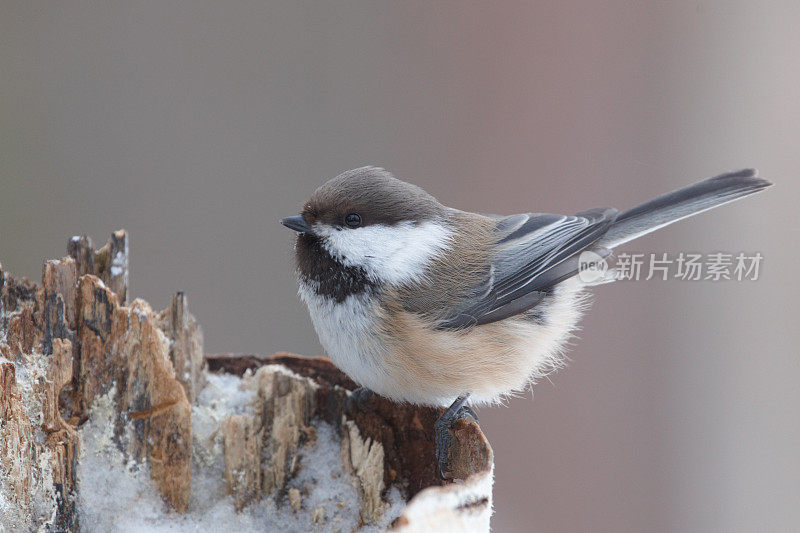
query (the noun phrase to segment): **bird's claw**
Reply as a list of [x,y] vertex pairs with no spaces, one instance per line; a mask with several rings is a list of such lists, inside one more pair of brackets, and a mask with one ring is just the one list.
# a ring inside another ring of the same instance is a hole
[[469,422],[478,422],[478,418],[475,412],[467,405],[461,405],[457,410],[453,411],[449,409],[434,423],[435,441],[435,450],[437,465],[440,477],[443,479],[448,479],[447,474],[449,474],[449,454],[452,443],[453,437],[452,427],[460,420],[465,420]]

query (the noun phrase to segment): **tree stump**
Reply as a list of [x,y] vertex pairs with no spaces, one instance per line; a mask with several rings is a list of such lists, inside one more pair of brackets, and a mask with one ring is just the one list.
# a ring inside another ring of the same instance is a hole
[[356,385],[324,358],[290,355],[204,355],[202,330],[188,310],[187,296],[178,292],[167,309],[157,313],[143,300],[128,301],[128,236],[122,229],[97,251],[88,237],[72,237],[66,258],[44,262],[41,286],[0,271],[0,530],[103,531],[153,527],[192,531],[215,529],[308,531],[390,530],[394,531],[489,530],[493,463],[491,448],[476,423],[459,422],[450,452],[453,480],[439,480],[434,459],[433,423],[442,410],[395,404],[375,396],[359,405],[346,401]]

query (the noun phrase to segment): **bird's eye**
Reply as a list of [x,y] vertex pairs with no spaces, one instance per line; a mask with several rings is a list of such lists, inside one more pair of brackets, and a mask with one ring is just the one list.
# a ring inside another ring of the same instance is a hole
[[356,213],[351,213],[345,216],[345,223],[348,227],[352,228],[356,228],[360,226],[362,222],[360,215]]

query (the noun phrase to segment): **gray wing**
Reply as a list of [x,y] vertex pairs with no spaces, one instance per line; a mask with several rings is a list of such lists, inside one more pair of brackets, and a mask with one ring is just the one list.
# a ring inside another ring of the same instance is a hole
[[[582,251],[592,247],[606,232],[617,216],[617,210],[612,208],[597,208],[570,216],[536,213],[513,215],[497,219],[497,239],[491,264],[484,278],[464,305],[450,311],[439,327],[447,329],[455,329],[494,322],[527,311],[538,303],[554,285],[578,273],[578,255]],[[602,255],[604,251],[592,249]]]

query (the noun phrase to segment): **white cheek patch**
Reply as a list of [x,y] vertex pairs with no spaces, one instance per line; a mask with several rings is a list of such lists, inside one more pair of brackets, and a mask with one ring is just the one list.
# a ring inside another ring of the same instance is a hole
[[354,229],[346,228],[338,229],[327,225],[319,224],[314,225],[314,232],[323,237],[322,242],[327,251],[346,266],[357,266],[363,268],[369,276],[378,281],[395,284],[417,280],[421,276],[427,263],[450,245],[452,230],[444,224],[430,221],[419,224],[403,222],[390,226],[379,224],[366,226]]

